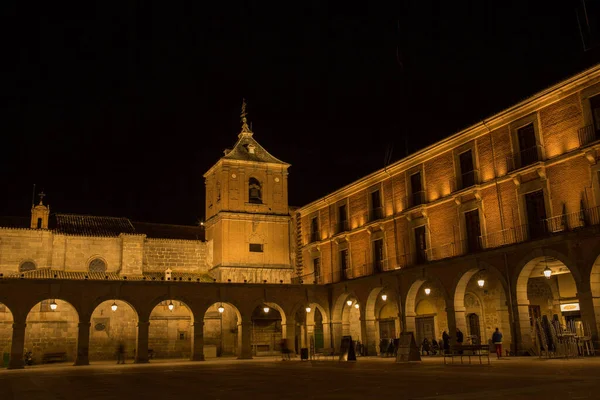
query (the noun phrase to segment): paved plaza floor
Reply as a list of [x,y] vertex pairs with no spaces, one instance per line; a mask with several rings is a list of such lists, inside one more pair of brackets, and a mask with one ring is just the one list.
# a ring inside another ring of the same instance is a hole
[[398,364],[391,358],[359,358],[357,362],[281,360],[274,357],[249,360],[219,359],[202,362],[153,360],[150,364],[132,364],[118,365],[106,362],[80,367],[63,364],[34,366],[21,370],[0,370],[0,399],[62,399],[213,399],[223,400],[259,399],[263,400],[278,399],[487,399],[600,399],[600,357],[564,360],[560,359],[516,358],[500,360],[492,359],[491,365],[444,365],[441,358],[427,358],[418,363]]

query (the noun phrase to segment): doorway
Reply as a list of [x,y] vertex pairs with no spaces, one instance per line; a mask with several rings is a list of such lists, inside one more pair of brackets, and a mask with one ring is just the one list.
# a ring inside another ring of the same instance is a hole
[[546,213],[544,199],[544,194],[542,190],[537,191],[525,194],[525,199],[527,216],[527,220],[529,228],[529,235],[531,239],[539,238],[545,234],[545,227]]
[[428,338],[430,343],[435,338],[434,319],[433,315],[428,317],[415,317],[416,335],[416,341],[418,348],[422,343],[424,338]]

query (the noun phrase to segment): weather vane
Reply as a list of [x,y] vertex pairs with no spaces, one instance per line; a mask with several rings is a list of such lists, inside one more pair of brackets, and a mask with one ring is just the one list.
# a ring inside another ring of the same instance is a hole
[[247,116],[246,108],[247,104],[244,98],[243,101],[241,111],[241,115],[242,129],[242,133],[251,133],[251,130],[248,125],[246,116]]

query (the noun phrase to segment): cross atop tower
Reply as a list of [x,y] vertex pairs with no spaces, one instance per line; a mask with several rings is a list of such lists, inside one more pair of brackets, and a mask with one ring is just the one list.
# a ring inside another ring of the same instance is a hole
[[242,127],[241,134],[252,134],[252,132],[247,122],[247,114],[246,110],[247,104],[244,98],[243,100],[240,117],[241,117]]
[[37,195],[40,197],[40,203],[38,204],[43,205],[43,199],[46,195],[43,191]]

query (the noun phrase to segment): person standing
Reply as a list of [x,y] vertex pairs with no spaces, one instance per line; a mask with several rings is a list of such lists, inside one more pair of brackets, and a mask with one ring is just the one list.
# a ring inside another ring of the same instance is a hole
[[118,356],[117,364],[125,364],[125,347],[123,342],[119,342],[117,350],[117,358]]
[[[462,344],[464,340],[464,336],[462,332],[459,328],[456,328],[456,341],[458,346],[462,346]],[[459,350],[459,354],[463,354],[463,350]]]
[[448,352],[450,347],[449,345],[450,337],[446,331],[443,331],[442,338],[443,347],[444,353],[446,353]]
[[496,353],[497,355],[497,359],[501,359],[502,349],[502,342],[503,336],[498,327],[496,327],[495,331],[492,336],[492,342],[495,346]]

